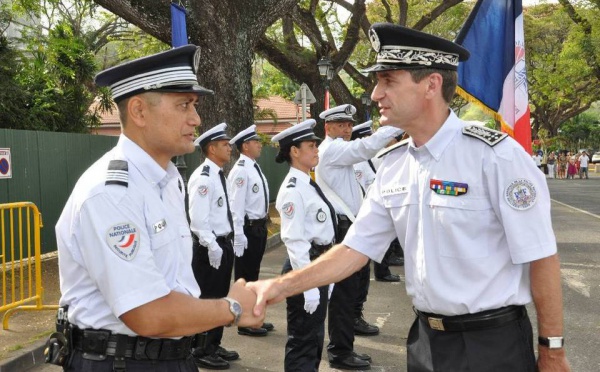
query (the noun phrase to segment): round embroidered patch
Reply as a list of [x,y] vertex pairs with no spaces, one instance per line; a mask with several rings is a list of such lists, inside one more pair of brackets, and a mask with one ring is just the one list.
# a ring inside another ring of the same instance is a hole
[[288,218],[293,218],[295,211],[295,207],[292,201],[287,203],[285,203],[282,207],[282,211],[284,215]]
[[239,188],[240,188],[244,185],[245,181],[243,177],[239,177],[235,179],[235,185]]
[[252,188],[252,190],[254,193],[258,193],[259,189],[259,186],[256,184],[254,184]]
[[535,204],[537,193],[535,187],[532,182],[526,179],[517,179],[509,184],[504,193],[506,202],[513,208],[517,210],[526,210],[530,208]]
[[140,236],[138,228],[132,223],[128,222],[124,222],[115,225],[109,228],[106,234],[106,241],[111,250],[120,258],[125,260],[130,261],[138,254],[140,241]]
[[327,217],[326,213],[320,208],[317,212],[316,217],[317,221],[322,223],[326,221]]
[[224,197],[219,197],[219,199],[217,201],[218,206],[221,207],[222,207],[224,203],[223,198]]
[[208,193],[208,186],[202,185],[198,187],[198,194],[203,197],[205,197]]

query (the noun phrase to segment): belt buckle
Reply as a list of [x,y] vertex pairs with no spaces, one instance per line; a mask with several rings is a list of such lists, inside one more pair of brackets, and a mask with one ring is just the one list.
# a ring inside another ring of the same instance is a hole
[[440,331],[445,331],[444,325],[443,324],[443,320],[440,318],[438,318],[428,317],[428,323],[431,329],[437,330]]

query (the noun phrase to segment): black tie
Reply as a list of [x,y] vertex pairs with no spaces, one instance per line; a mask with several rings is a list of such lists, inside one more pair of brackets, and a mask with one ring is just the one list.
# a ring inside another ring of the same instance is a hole
[[377,172],[370,158],[368,161],[368,163],[370,167],[373,171],[375,173]]
[[266,186],[264,180],[263,175],[258,164],[259,163],[254,162],[254,167],[257,171],[261,179],[262,184],[263,188],[263,192],[265,203],[265,213],[269,214],[268,213],[268,202],[267,197]]
[[228,199],[228,195],[227,190],[225,177],[222,170],[221,171],[220,169],[219,174],[224,192],[225,193],[225,197],[227,209],[227,215],[228,219],[231,229],[232,233],[234,231],[233,224],[232,214],[231,213]]
[[310,181],[310,185],[314,187],[318,194],[328,207],[329,208],[333,224],[334,230],[334,243],[338,242],[337,236],[338,226],[337,221],[337,217],[335,211],[333,207],[329,201],[325,196],[321,189],[316,182],[311,179]]

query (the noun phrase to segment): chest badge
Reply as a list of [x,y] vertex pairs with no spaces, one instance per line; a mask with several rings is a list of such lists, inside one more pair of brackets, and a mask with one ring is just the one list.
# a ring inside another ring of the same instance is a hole
[[505,199],[509,206],[517,210],[527,210],[535,205],[537,194],[535,187],[532,182],[526,179],[517,179],[509,184],[504,193]]
[[252,190],[254,193],[258,193],[259,189],[259,186],[256,184],[254,184],[252,188]]
[[327,214],[320,208],[319,209],[317,212],[316,217],[317,221],[321,223],[325,222],[327,218]]
[[456,182],[431,179],[430,182],[430,189],[436,193],[442,195],[459,196],[467,193],[468,189],[468,184]]
[[224,202],[223,199],[223,197],[219,197],[219,199],[217,201],[217,205],[220,207],[222,207]]

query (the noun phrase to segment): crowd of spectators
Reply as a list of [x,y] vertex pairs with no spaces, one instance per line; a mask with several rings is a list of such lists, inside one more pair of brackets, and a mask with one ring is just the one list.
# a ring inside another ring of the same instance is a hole
[[532,158],[538,168],[546,174],[547,178],[568,179],[573,179],[577,176],[581,179],[589,179],[589,167],[591,160],[590,154],[584,149],[578,152],[565,150],[559,151],[549,151],[545,154],[541,149],[533,153]]

